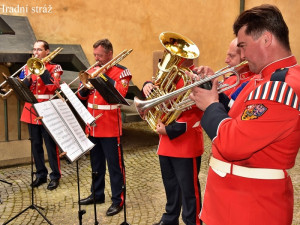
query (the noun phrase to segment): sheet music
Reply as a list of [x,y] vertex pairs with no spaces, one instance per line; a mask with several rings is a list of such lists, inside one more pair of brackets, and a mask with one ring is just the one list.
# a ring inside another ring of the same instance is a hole
[[35,108],[39,116],[43,117],[42,120],[43,124],[52,136],[56,143],[58,144],[62,151],[66,152],[67,157],[73,162],[75,160],[91,149],[94,145],[85,135],[78,122],[73,114],[67,104],[60,99],[54,99],[56,100],[47,101],[39,103],[34,104],[34,108]]
[[66,83],[60,84],[61,90],[63,92],[79,115],[85,123],[86,124],[92,124],[95,120],[95,119],[90,113],[87,109],[77,97],[74,93]]
[[83,149],[91,149],[94,145],[86,136],[76,118],[68,106],[66,102],[65,102],[60,99],[54,99],[56,100],[51,100],[52,104],[57,108],[61,115],[67,122],[69,127],[76,138],[79,142]]

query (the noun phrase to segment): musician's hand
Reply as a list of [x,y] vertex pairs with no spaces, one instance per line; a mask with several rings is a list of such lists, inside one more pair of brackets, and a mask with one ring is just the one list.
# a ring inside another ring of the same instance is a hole
[[163,135],[167,135],[166,129],[164,124],[162,123],[160,119],[159,118],[156,128],[156,130],[159,134]]
[[53,77],[56,79],[60,79],[60,74],[56,72],[54,74],[53,72]]
[[196,87],[192,88],[192,91],[189,97],[194,101],[195,101],[196,105],[200,110],[205,111],[207,107],[213,103],[218,102],[219,102],[219,98],[217,88],[218,84],[218,80],[216,78],[213,82],[213,86],[211,90],[207,90],[202,88]]
[[143,92],[146,97],[149,95],[154,87],[155,86],[151,83],[147,83],[143,88]]
[[193,73],[189,72],[184,72],[194,81],[192,82],[199,81],[201,79],[205,78],[206,77],[214,74],[214,72],[210,67],[206,66],[199,66],[201,67],[196,67],[193,69]]
[[195,67],[193,70],[193,72],[197,74],[202,78],[207,76],[215,74],[214,73],[214,72],[210,67],[206,66],[202,66],[198,67]]

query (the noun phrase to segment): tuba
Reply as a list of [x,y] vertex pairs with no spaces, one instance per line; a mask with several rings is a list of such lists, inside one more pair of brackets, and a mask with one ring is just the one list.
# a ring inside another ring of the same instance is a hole
[[[147,100],[156,99],[156,98],[172,92],[176,90],[179,83],[183,81],[183,86],[186,86],[192,83],[191,78],[184,72],[191,72],[191,70],[183,65],[186,61],[196,59],[200,53],[198,47],[189,39],[177,33],[169,32],[162,32],[159,37],[161,43],[165,49],[161,60],[158,64],[158,70],[156,74],[152,79],[154,87],[151,93],[146,98]],[[143,119],[147,121],[152,130],[155,131],[159,119],[166,125],[167,125],[177,119],[184,110],[170,110],[174,104],[177,104],[189,97],[190,91],[179,95],[175,98],[163,103],[163,105],[158,105],[149,110],[143,115],[140,114]]]

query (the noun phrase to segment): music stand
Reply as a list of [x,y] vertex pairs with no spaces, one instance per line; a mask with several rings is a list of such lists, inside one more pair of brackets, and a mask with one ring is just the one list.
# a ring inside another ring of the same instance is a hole
[[[38,102],[34,95],[33,94],[29,89],[20,79],[12,77],[8,77],[7,80],[10,86],[14,91],[17,96],[17,98],[23,101],[28,102],[33,104]],[[45,215],[44,215],[40,212],[39,208],[43,210],[45,209],[41,207],[34,204],[34,193],[32,185],[31,187],[31,205],[30,205],[15,216],[4,223],[2,224],[4,225],[8,224],[10,222],[29,209],[35,209],[48,223],[48,224],[52,225],[52,223],[47,219]],[[33,165],[32,140],[30,136],[29,139],[31,143],[31,181],[33,184],[33,173],[34,175],[33,169]],[[30,115],[32,115],[32,107],[28,110],[30,111]]]
[[[33,106],[39,116],[44,118],[41,121],[44,127],[51,136],[56,143],[63,152],[60,156],[64,155],[70,162],[74,162],[76,159],[77,175],[78,197],[79,201],[78,204],[79,208],[78,212],[79,224],[82,225],[82,217],[86,210],[81,210],[80,199],[79,171],[78,163],[79,157],[83,156],[86,152],[90,150],[94,145],[86,136],[81,127],[79,123],[76,123],[77,121],[71,110],[64,99],[55,99],[53,100],[47,101],[35,104]],[[57,121],[59,123],[63,125],[58,128],[53,121]],[[59,135],[64,132],[64,138],[60,140]],[[50,114],[53,116],[49,119],[48,114]],[[76,130],[77,136],[72,132]],[[81,129],[82,133],[79,134]],[[70,144],[71,141],[74,144]]]
[[0,179],[0,183],[1,182],[5,183],[11,185],[13,184],[4,180]]
[[[96,78],[89,79],[90,82],[94,87],[101,95],[105,100],[107,103],[112,104],[117,104],[130,105],[125,99],[118,91],[119,90],[115,89],[113,85],[108,79],[105,75],[102,74]],[[124,196],[124,222],[120,224],[123,225],[129,225],[126,220],[126,192],[125,165],[123,155],[123,151],[122,146],[120,141],[119,147],[120,145],[121,151],[122,170],[122,174],[124,174],[124,180],[122,190],[123,188]],[[119,136],[120,138],[120,126],[119,117],[118,115]],[[94,200],[94,209],[96,205]],[[119,107],[117,110],[120,111]]]
[[80,200],[80,184],[79,179],[80,181],[79,176],[79,167],[78,162],[79,160],[80,159],[76,160],[76,167],[77,177],[77,181],[78,197],[78,208],[79,206],[78,214],[79,224],[82,225],[82,220],[83,216],[86,212],[86,211],[81,209]]
[[103,75],[104,76],[99,76],[96,78],[88,79],[90,82],[94,87],[100,94],[105,100],[107,103],[112,104],[117,104],[130,105],[125,99],[118,91],[119,90],[115,89],[113,84]]

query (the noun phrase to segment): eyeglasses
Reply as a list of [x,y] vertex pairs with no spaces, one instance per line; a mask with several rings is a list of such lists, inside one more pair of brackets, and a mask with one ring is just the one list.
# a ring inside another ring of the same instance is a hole
[[41,52],[46,50],[39,48],[33,48],[32,52],[33,50],[33,52],[36,51]]

